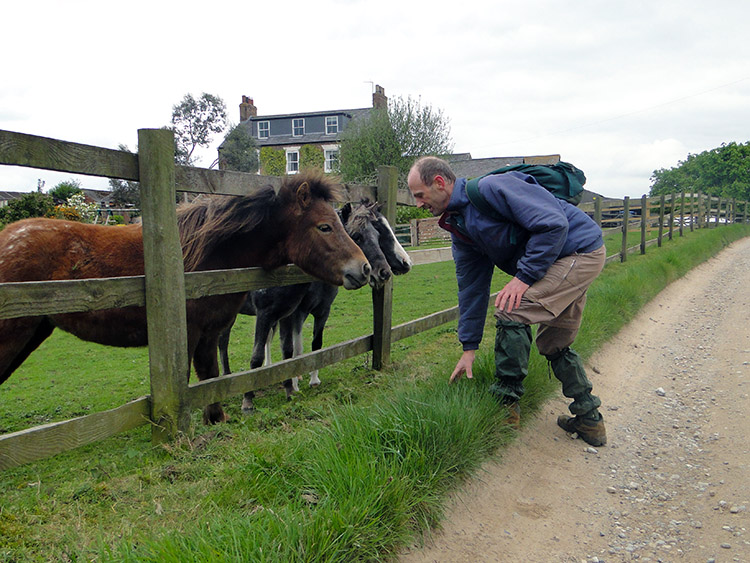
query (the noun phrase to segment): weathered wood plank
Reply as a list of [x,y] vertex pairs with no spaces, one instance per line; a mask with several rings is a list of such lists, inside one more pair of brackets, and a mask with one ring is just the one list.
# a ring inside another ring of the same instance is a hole
[[144,276],[139,276],[113,278],[36,282],[10,282],[0,284],[0,318],[12,318],[60,313],[89,311],[103,309],[145,305]]
[[255,174],[224,170],[213,170],[183,166],[175,166],[175,186],[177,191],[229,195],[247,195],[263,187],[270,185],[277,188],[281,185],[281,177],[273,176],[264,176]]
[[138,181],[139,176],[137,155],[123,151],[103,148],[26,134],[0,130],[0,164],[12,165],[88,175]]
[[185,405],[189,364],[187,349],[187,328],[182,247],[178,230],[175,202],[175,169],[174,158],[175,144],[173,132],[165,129],[140,129],[138,133],[141,206],[143,215],[143,248],[145,272],[145,287],[151,395],[153,442],[158,443],[173,439],[181,432],[188,432],[190,425],[189,411]]
[[[390,363],[391,347],[391,331],[393,300],[393,280],[389,279],[381,288],[372,290],[373,314],[373,343],[372,366],[378,371]],[[397,168],[391,166],[380,166],[378,170],[378,202],[384,202],[381,208],[381,212],[390,224],[395,224],[396,208],[396,197],[398,174]]]
[[187,403],[192,408],[200,408],[212,403],[221,401],[231,396],[266,387],[283,381],[291,377],[300,376],[313,370],[337,363],[372,350],[372,335],[367,335],[310,353],[305,354],[267,366],[260,367],[253,370],[239,372],[189,385],[187,393]]
[[188,299],[203,297],[210,294],[214,295],[249,291],[269,287],[283,286],[313,281],[317,279],[305,273],[296,265],[288,265],[269,271],[258,268],[250,268],[193,272],[187,273],[185,277],[186,289],[186,295]]
[[46,458],[71,449],[99,441],[149,422],[150,406],[150,397],[142,397],[116,408],[60,422],[52,423],[8,434],[0,435],[0,470],[5,469],[33,461]]
[[[0,318],[8,318],[74,312],[81,312],[131,306],[145,306],[145,287],[144,276],[37,282],[10,282],[0,284]],[[260,268],[192,272],[185,274],[185,289],[187,299],[204,297],[209,294],[222,294],[248,291],[267,287],[309,282],[316,279],[301,271],[297,266],[290,265],[266,272]]]
[[457,306],[451,308],[422,317],[393,327],[391,337],[392,343],[436,327],[451,321],[457,320],[459,316],[459,310]]

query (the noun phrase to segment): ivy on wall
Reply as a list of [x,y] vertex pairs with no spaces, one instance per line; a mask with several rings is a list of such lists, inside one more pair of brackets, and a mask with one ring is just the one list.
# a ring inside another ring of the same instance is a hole
[[322,149],[316,145],[303,145],[300,149],[300,169],[315,168],[322,170],[324,166],[324,154]]
[[[260,169],[262,174],[276,176],[281,176],[286,174],[286,152],[284,149],[272,147],[262,147],[260,150]],[[315,168],[323,170],[324,166],[324,153],[322,147],[315,145],[302,145],[299,151],[300,160],[299,165],[301,170],[309,168]]]
[[262,147],[260,150],[260,168],[262,173],[266,175],[279,176],[285,175],[286,171],[286,155],[285,150],[271,147]]

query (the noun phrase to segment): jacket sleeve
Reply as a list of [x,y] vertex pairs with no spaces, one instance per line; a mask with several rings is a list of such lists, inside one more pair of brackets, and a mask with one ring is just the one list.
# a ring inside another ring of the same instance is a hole
[[494,265],[490,258],[480,252],[472,245],[461,241],[453,236],[452,251],[455,263],[458,286],[459,319],[458,326],[458,336],[464,350],[477,350],[482,339],[487,313],[490,288]]
[[479,186],[489,203],[511,218],[510,220],[529,234],[523,254],[516,264],[518,272],[514,275],[522,281],[530,285],[543,277],[549,268],[558,258],[566,241],[569,226],[567,218],[557,199],[530,176],[517,172],[510,172],[497,176],[488,176]]

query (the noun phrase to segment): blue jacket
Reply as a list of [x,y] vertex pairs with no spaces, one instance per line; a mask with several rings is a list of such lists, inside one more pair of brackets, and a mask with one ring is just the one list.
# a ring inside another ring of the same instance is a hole
[[477,349],[482,338],[489,298],[491,280],[494,266],[530,285],[542,278],[557,259],[576,253],[589,253],[602,246],[603,239],[600,227],[580,209],[554,196],[538,184],[534,178],[520,172],[508,172],[503,174],[487,176],[479,181],[479,190],[487,201],[505,221],[484,215],[469,202],[465,189],[466,179],[457,179],[449,204],[441,220],[441,225],[458,223],[461,233],[452,228],[452,251],[456,268],[460,317],[458,335],[464,350]]

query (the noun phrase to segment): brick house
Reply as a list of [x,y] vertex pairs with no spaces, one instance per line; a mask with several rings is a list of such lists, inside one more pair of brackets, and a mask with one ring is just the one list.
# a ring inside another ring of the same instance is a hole
[[[304,156],[305,147],[314,147],[321,152],[324,172],[331,172],[336,169],[342,133],[351,122],[368,116],[374,108],[387,109],[387,99],[383,87],[377,85],[372,96],[373,105],[369,108],[332,110],[313,112],[271,115],[258,115],[258,110],[252,98],[243,95],[240,107],[240,126],[246,127],[262,151],[266,147],[283,151],[285,160],[285,173],[292,174],[299,172]],[[263,161],[261,157],[261,173],[267,173],[263,168]]]

